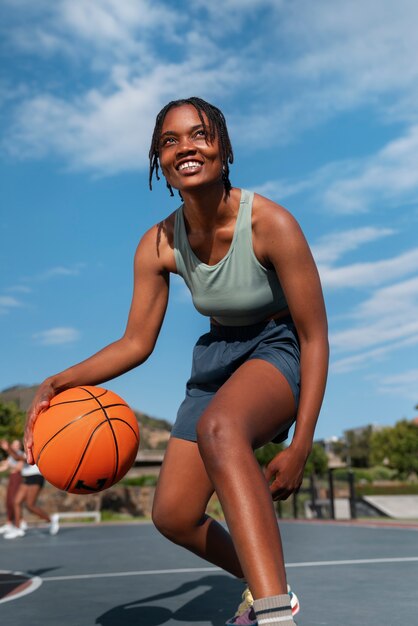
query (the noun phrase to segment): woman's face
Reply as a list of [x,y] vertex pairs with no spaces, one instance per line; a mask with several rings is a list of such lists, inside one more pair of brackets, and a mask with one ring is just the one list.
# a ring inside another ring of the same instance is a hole
[[16,452],[21,450],[22,449],[22,445],[20,441],[21,440],[13,440],[11,444],[11,448]]
[[[167,113],[163,123],[159,148],[159,159],[162,171],[168,183],[173,187],[181,191],[185,191],[217,182],[222,183],[221,179],[222,167],[218,137],[211,144],[197,111],[192,105],[184,105],[171,108]],[[208,121],[203,113],[203,117],[208,127]]]

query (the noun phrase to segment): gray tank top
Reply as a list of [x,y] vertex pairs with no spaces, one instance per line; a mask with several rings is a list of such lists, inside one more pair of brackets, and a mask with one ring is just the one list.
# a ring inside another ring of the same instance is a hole
[[211,317],[220,324],[228,326],[250,325],[261,321],[278,312],[287,306],[282,289],[275,271],[263,267],[256,257],[253,248],[251,218],[254,193],[241,189],[241,200],[233,237],[229,250],[221,260],[214,265],[207,265],[196,256],[191,248],[186,231],[182,204],[176,212],[174,235],[174,250],[177,272],[182,276],[191,292],[194,305],[201,314]]

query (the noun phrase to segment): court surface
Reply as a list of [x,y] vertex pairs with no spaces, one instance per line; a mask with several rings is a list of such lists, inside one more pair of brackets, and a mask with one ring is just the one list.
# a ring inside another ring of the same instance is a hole
[[[161,537],[151,524],[143,524],[63,526],[58,535],[52,538],[44,528],[32,529],[23,539],[8,541],[0,538],[0,578],[1,598],[10,586],[10,571],[34,576],[34,591],[0,602],[0,623],[5,626],[191,626],[220,626],[233,614],[240,599],[242,585],[231,577]],[[418,528],[376,527],[335,523],[281,522],[289,582],[300,597],[302,608],[297,618],[297,626],[412,626],[418,624]]]

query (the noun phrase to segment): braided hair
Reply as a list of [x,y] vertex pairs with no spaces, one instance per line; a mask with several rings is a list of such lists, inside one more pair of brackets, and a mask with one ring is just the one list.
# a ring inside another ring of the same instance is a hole
[[[214,141],[217,135],[220,147],[222,167],[222,180],[226,194],[229,194],[232,187],[229,177],[229,164],[233,164],[233,152],[227,129],[225,118],[220,109],[200,98],[196,97],[190,97],[190,98],[171,101],[158,113],[152,137],[151,145],[149,153],[150,164],[149,173],[149,187],[152,191],[152,179],[155,171],[156,180],[160,180],[159,171],[159,147],[161,136],[161,132],[164,120],[167,113],[171,108],[186,105],[192,105],[196,110],[210,142]],[[167,185],[171,196],[175,196],[171,186],[167,181]],[[209,127],[206,123],[203,114],[207,117]]]

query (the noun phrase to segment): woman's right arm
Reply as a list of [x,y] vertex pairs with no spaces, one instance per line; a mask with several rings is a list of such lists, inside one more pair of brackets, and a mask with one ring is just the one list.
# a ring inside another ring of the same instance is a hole
[[169,283],[169,272],[162,260],[164,256],[158,254],[157,245],[158,227],[154,227],[145,234],[137,248],[134,265],[134,287],[132,301],[126,328],[123,336],[87,359],[59,373],[49,377],[40,385],[28,413],[25,431],[25,447],[28,463],[33,463],[32,447],[33,443],[33,427],[39,413],[48,407],[51,399],[58,393],[66,389],[81,385],[97,385],[120,375],[143,363],[153,351],[164,317],[168,301]]

